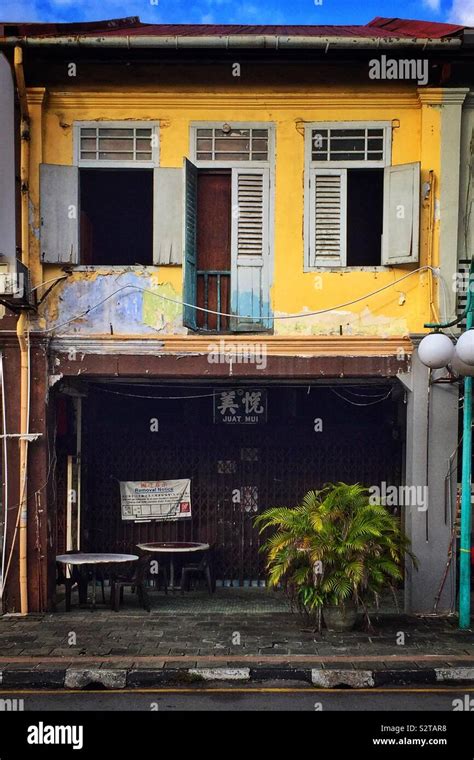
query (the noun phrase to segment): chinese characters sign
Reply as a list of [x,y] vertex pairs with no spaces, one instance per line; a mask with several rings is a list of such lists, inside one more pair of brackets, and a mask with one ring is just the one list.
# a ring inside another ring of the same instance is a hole
[[240,388],[236,389],[228,389],[214,392],[214,424],[260,424],[267,422],[267,397],[266,390],[259,390],[251,388]]

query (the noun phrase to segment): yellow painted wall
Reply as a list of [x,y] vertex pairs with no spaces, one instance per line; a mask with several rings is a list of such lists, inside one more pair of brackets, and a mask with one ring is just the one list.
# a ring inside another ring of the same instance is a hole
[[[439,181],[441,105],[429,102],[429,92],[425,89],[422,103],[413,88],[363,93],[357,87],[343,91],[322,90],[291,93],[266,92],[240,95],[220,93],[207,96],[197,92],[163,93],[109,91],[105,93],[55,92],[46,93],[42,108],[36,106],[32,125],[33,142],[38,141],[31,169],[32,235],[32,272],[35,285],[61,274],[61,268],[40,264],[38,237],[38,165],[40,161],[57,164],[71,164],[73,160],[73,120],[155,120],[160,122],[160,166],[181,167],[183,156],[189,155],[189,126],[192,121],[206,120],[219,122],[248,121],[270,121],[276,126],[274,274],[271,296],[274,314],[278,316],[329,308],[360,297],[397,280],[411,270],[406,267],[367,271],[341,271],[303,272],[303,192],[304,148],[303,123],[314,121],[394,121],[392,155],[393,164],[421,161],[422,183],[427,180],[429,169]],[[430,307],[430,274],[425,271],[413,275],[394,287],[352,305],[315,317],[275,321],[275,334],[345,334],[386,336],[422,332],[424,323],[434,317]],[[41,327],[62,322],[80,309],[75,296],[66,309],[67,291],[75,281],[83,297],[85,281],[97,276],[78,271],[49,295],[41,314]],[[433,204],[428,201],[421,205],[420,266],[437,263],[439,226],[432,218]],[[164,287],[169,297],[181,298],[182,272],[180,267],[162,267],[141,273],[150,289]],[[149,331],[181,332],[180,315],[167,304],[165,317],[155,320],[150,298],[144,320]],[[94,332],[93,312],[86,318],[60,332],[82,331]],[[142,333],[139,323],[130,323],[126,333]],[[159,298],[155,307],[160,312]],[[35,90],[31,98],[39,98]],[[103,324],[96,332],[103,332]]]

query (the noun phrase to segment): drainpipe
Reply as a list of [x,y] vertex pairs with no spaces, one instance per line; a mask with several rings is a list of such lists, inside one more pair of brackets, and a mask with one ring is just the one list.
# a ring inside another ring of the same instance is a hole
[[[27,547],[27,528],[28,524],[27,503],[27,484],[28,442],[25,436],[28,432],[29,420],[29,376],[30,372],[29,351],[29,318],[26,311],[22,311],[17,322],[17,334],[20,350],[20,464],[19,468],[20,480],[19,521],[19,566],[20,608],[21,614],[28,614]],[[14,67],[20,105],[21,117],[20,175],[21,181],[21,246],[22,262],[28,269],[29,263],[29,230],[28,226],[29,208],[29,117],[23,66],[23,50],[19,47],[15,47],[14,54]]]
[[115,48],[184,49],[271,49],[275,50],[292,49],[321,49],[325,51],[337,49],[411,49],[450,50],[462,47],[462,40],[458,38],[433,39],[429,38],[369,37],[316,36],[294,35],[212,35],[189,36],[181,35],[170,36],[150,35],[109,35],[91,34],[44,36],[24,36],[0,37],[0,44],[10,46],[23,45],[31,47],[59,47],[66,48],[89,47]]
[[[21,614],[28,614],[27,550],[27,475],[28,441],[20,436],[20,464],[19,468],[20,474],[19,523],[19,573],[20,595],[20,608]],[[27,433],[28,407],[28,392],[29,370],[27,334],[28,334],[28,316],[22,311],[17,324],[17,334],[20,347],[21,362],[20,367],[20,435]]]
[[[460,569],[459,590],[459,627],[463,630],[470,630],[471,622],[471,534],[472,512],[471,494],[472,486],[472,398],[473,380],[472,376],[465,376],[464,381],[463,427],[462,462],[461,511],[460,542],[460,550],[459,565]],[[468,309],[466,319],[466,331],[473,328],[473,312],[472,291],[469,289],[468,300]],[[471,265],[469,285],[473,282],[473,274]]]

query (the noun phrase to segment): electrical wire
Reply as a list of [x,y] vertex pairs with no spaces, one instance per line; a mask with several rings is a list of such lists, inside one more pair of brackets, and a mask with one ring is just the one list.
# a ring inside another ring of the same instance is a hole
[[[210,393],[173,396],[163,396],[131,393],[123,390],[113,390],[98,383],[94,383],[94,389],[100,392],[108,393],[121,396],[137,398],[160,400],[184,400],[189,399],[212,398],[214,395],[214,391]],[[352,394],[358,397],[364,397],[374,399],[374,402],[383,401],[391,395],[392,389],[378,396],[374,394],[359,394],[344,385],[344,391]],[[271,388],[281,388],[285,389],[289,388],[305,390],[307,386],[306,384],[298,386],[291,384],[272,384]],[[182,385],[170,384],[172,385],[163,384],[155,385],[147,382],[146,387],[164,388],[182,388]],[[350,403],[350,399],[343,399]],[[328,386],[329,391],[334,389]],[[123,385],[127,388],[127,383]],[[367,404],[360,404],[363,406]]]
[[[345,392],[355,396],[358,397],[369,398],[373,398],[371,399],[377,398],[376,394],[370,394],[358,393],[354,391],[349,388],[344,387]],[[379,397],[383,395],[385,394],[379,394]]]
[[117,395],[136,398],[150,399],[163,400],[181,400],[192,399],[209,398],[214,396],[214,393],[198,395],[178,396],[162,396],[134,394],[125,392],[118,391],[114,391],[110,389],[104,388],[98,388],[103,392],[105,392]]
[[[52,459],[50,455],[49,444],[48,445],[48,455],[49,459],[48,466],[48,472],[46,476],[46,479],[42,485],[27,497],[27,504],[33,499],[37,497],[48,485],[50,481],[53,466],[56,464],[57,457],[55,453]],[[8,507],[8,510],[11,511],[18,508],[21,505],[18,503]],[[53,482],[54,485],[54,479]]]
[[[98,391],[115,395],[134,398],[160,400],[183,400],[192,399],[211,398],[215,396],[214,392],[203,394],[184,395],[174,396],[163,396],[131,393],[126,391],[114,390],[96,384],[95,387]],[[332,388],[328,388],[345,401],[357,406],[369,406],[385,400],[391,396],[392,389],[380,396],[373,394],[359,394],[353,391],[348,388],[344,387],[344,392],[351,393],[357,397],[371,398],[374,401],[366,403],[357,403],[350,400],[339,394]],[[274,387],[281,387],[285,388],[294,386],[281,385],[283,386],[271,386]],[[163,386],[154,386],[158,388]],[[173,387],[181,387],[179,386],[170,386]]]
[[31,292],[33,292],[46,285],[52,283],[58,282],[69,278],[69,277],[68,273],[64,275],[59,277],[53,278],[39,284],[32,288],[31,287]]
[[[53,456],[51,456],[51,448],[50,443],[49,436],[46,436],[47,441],[48,459],[48,470],[46,475],[46,479],[40,487],[27,497],[26,503],[35,498],[47,487],[50,481],[52,473],[57,461],[57,456],[55,447],[53,447]],[[16,509],[21,505],[19,503],[8,507],[9,511]],[[55,481],[53,478],[53,487],[55,487]]]
[[[452,317],[448,317],[448,300],[447,285],[444,278],[440,274],[439,279],[441,284],[441,288],[443,297],[443,303],[444,319],[438,321],[446,322],[451,321]],[[448,331],[453,339],[457,341],[457,337],[450,326],[449,326]]]
[[[21,511],[24,502],[27,508],[28,498],[25,499],[27,484],[27,468],[26,466],[23,475],[23,480],[20,487],[20,503],[8,509],[13,509],[17,508],[17,517],[15,523],[15,527],[4,577],[2,579],[2,593],[10,568],[12,559],[19,527]],[[28,325],[27,334],[28,368],[27,399],[27,405],[26,436],[29,432],[30,422],[31,394],[31,346],[29,326]],[[28,453],[28,441],[27,438],[25,442],[26,446],[25,456],[27,459]]]
[[[262,318],[246,315],[234,314],[212,310],[169,297],[146,288],[131,284],[127,284],[119,288],[95,304],[89,307],[83,312],[62,323],[38,332],[44,333],[50,333],[86,316],[92,311],[102,305],[122,291],[130,289],[142,292],[160,298],[165,301],[209,314],[230,318],[244,318],[260,322]],[[417,268],[399,278],[398,279],[364,295],[341,304],[313,311],[309,311],[286,315],[276,316],[267,316],[263,318],[271,322],[310,317],[338,310],[362,301],[395,286],[415,273],[434,269],[433,267],[425,265]]]
[[0,351],[0,368],[1,390],[2,413],[3,445],[4,473],[4,502],[3,506],[4,512],[3,537],[2,549],[1,568],[0,600],[3,598],[5,583],[5,575],[4,575],[6,555],[7,536],[8,526],[8,491],[9,487],[8,474],[7,430],[6,419],[6,406],[5,389],[4,374],[3,353]]
[[390,389],[388,393],[383,397],[378,399],[371,402],[363,403],[359,402],[355,402],[351,400],[346,398],[341,394],[333,388],[329,389],[337,396],[348,403],[354,406],[363,407],[370,406],[382,402],[386,400],[390,397],[392,393],[392,389]]

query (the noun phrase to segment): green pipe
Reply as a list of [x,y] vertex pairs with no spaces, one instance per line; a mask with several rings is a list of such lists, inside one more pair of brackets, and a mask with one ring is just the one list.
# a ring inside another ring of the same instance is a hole
[[[463,427],[462,462],[461,509],[460,560],[459,605],[459,629],[470,629],[471,583],[471,523],[472,517],[471,494],[472,435],[472,377],[466,375],[464,382]],[[474,277],[470,271],[466,323],[466,328],[471,329],[473,325],[473,314],[471,292],[471,281],[474,286]]]

